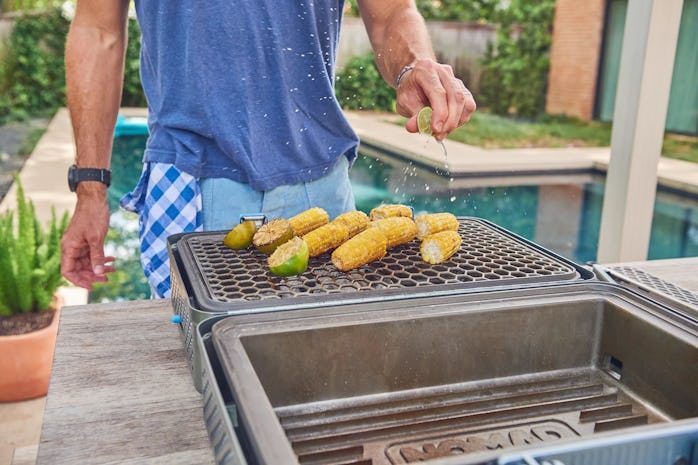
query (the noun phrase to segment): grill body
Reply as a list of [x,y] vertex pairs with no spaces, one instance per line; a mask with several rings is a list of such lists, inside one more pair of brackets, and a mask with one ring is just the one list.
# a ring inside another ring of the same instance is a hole
[[[665,423],[698,424],[698,324],[688,324],[671,309],[620,286],[597,282],[584,282],[516,289],[487,290],[477,293],[412,298],[407,301],[364,302],[321,309],[213,317],[199,324],[199,344],[205,368],[204,402],[232,421],[209,424],[218,463],[352,464],[381,465],[437,461],[457,455],[450,464],[495,463],[496,456],[518,448],[534,451],[556,442],[575,445],[605,434],[621,434],[627,441]],[[490,457],[477,461],[469,460],[485,451]]]
[[[695,463],[698,459],[698,424],[694,421],[681,421],[671,425],[657,425],[632,435],[624,434],[609,434],[597,439],[582,441],[568,445],[562,445],[532,452],[516,453],[498,459],[498,465],[563,465],[567,464],[584,465],[670,465]],[[460,465],[483,463],[483,458],[473,462],[464,462]]]
[[592,272],[574,263],[487,221],[475,218],[459,218],[459,231],[463,239],[462,247],[448,262],[438,265],[430,265],[421,261],[418,241],[395,247],[382,259],[346,273],[336,270],[326,254],[311,259],[307,271],[301,275],[287,278],[273,276],[267,269],[266,256],[253,249],[233,251],[221,244],[226,232],[193,233],[173,236],[168,239],[171,268],[172,298],[174,312],[181,317],[181,332],[195,387],[201,391],[201,357],[197,343],[196,325],[211,317],[219,315],[239,315],[283,311],[302,308],[309,309],[371,301],[377,302],[431,295],[478,292],[493,288],[526,287],[593,279]]

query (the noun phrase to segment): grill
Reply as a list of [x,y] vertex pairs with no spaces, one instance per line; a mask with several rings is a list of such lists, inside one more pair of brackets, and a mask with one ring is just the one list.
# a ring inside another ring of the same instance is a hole
[[696,447],[698,443],[698,423],[691,421],[686,422],[680,421],[670,425],[657,425],[631,435],[606,435],[602,441],[591,439],[566,446],[555,446],[536,450],[535,453],[525,452],[513,454],[499,459],[498,465],[563,465],[567,464],[586,465],[656,465],[660,464],[683,465],[692,463],[691,456],[695,459]]
[[680,309],[681,313],[698,321],[698,294],[674,284],[661,279],[651,274],[639,269],[629,266],[613,266],[603,270],[609,275],[617,281],[633,287],[638,290],[650,294],[652,298],[665,301],[672,307]]
[[187,269],[194,268],[194,276],[202,279],[192,279],[193,295],[200,308],[212,311],[229,311],[233,309],[247,309],[261,301],[308,297],[324,299],[327,295],[394,289],[402,293],[404,288],[469,283],[476,285],[491,285],[494,280],[498,286],[514,281],[518,284],[529,282],[572,280],[580,278],[574,265],[480,220],[462,219],[459,231],[465,241],[462,251],[452,258],[447,265],[430,265],[421,261],[419,253],[419,243],[415,241],[391,250],[383,259],[347,273],[337,271],[325,255],[310,259],[307,273],[290,278],[275,277],[267,271],[266,256],[251,248],[241,251],[232,251],[222,244],[224,233],[201,234],[188,236],[181,245],[181,255]]
[[200,358],[197,353],[195,326],[206,319],[222,313],[232,315],[303,308],[316,308],[370,300],[381,301],[411,297],[484,290],[492,287],[526,286],[577,281],[593,277],[593,273],[541,247],[489,222],[474,218],[460,218],[459,231],[463,238],[463,246],[446,264],[430,265],[421,261],[418,241],[392,248],[383,259],[347,273],[337,271],[326,255],[310,259],[308,271],[299,276],[287,278],[273,276],[267,269],[266,256],[251,248],[243,251],[232,251],[221,243],[226,232],[195,233],[173,236],[167,241],[171,262],[172,297],[175,314],[180,314],[182,335],[196,388],[201,389]]
[[[698,324],[688,324],[670,308],[616,285],[598,282],[579,282],[517,289],[490,289],[479,293],[414,297],[409,304],[395,300],[326,307],[321,313],[301,310],[210,318],[198,326],[205,376],[205,411],[217,412],[208,424],[218,463],[238,463],[322,465],[396,465],[459,456],[452,464],[488,463],[508,450],[539,448],[556,444],[572,444],[606,434],[632,433],[683,420],[698,426]],[[480,454],[490,455],[488,460],[472,461]]]

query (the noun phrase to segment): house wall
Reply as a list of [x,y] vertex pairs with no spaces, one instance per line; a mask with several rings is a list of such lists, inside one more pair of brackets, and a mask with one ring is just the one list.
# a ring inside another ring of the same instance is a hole
[[606,4],[606,0],[589,0],[582,2],[575,0],[556,0],[551,51],[551,60],[546,105],[546,111],[551,114],[564,114],[586,120],[592,119],[593,115],[598,71],[601,52]]

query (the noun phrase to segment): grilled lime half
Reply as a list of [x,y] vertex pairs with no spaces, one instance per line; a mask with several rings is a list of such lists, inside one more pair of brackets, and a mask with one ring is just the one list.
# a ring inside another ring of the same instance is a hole
[[223,241],[224,245],[232,249],[238,250],[246,248],[252,244],[252,239],[257,229],[254,221],[243,221],[228,232]]
[[289,276],[302,273],[307,269],[309,257],[309,251],[307,243],[301,238],[296,236],[278,247],[268,259],[269,268],[273,274],[280,276]]
[[252,242],[259,251],[268,254],[272,254],[276,248],[294,237],[294,232],[288,220],[283,218],[277,218],[261,226],[253,236]]

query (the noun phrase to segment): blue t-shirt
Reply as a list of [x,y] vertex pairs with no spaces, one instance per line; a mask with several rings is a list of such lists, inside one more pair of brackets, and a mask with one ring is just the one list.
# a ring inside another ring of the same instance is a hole
[[223,177],[250,184],[255,190],[267,190],[281,185],[309,181],[320,177],[343,155],[354,161],[359,140],[346,120],[334,94],[334,68],[344,0],[256,1],[211,0],[196,2],[177,0],[136,0],[136,10],[142,33],[141,56],[141,78],[148,102],[150,135],[144,157],[144,161],[172,163],[180,169],[198,178]]

